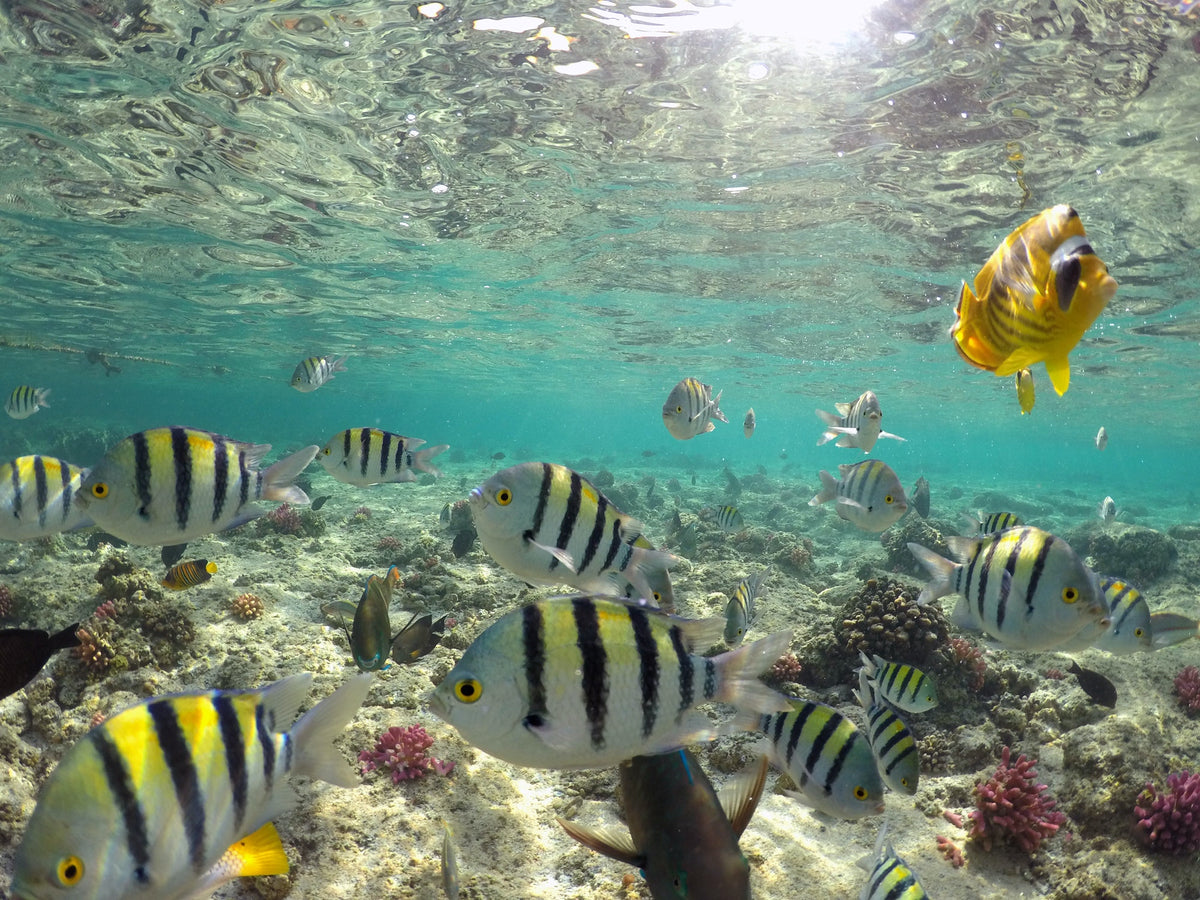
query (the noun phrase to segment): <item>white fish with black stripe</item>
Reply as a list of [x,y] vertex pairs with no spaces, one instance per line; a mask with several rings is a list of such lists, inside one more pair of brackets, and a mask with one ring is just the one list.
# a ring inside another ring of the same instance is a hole
[[727,418],[719,408],[721,392],[713,399],[711,386],[690,377],[682,380],[672,389],[662,409],[663,422],[671,435],[679,440],[688,440],[698,435],[713,431],[715,427],[713,420],[729,423]]
[[908,548],[933,577],[917,599],[921,606],[950,594],[961,595],[950,617],[957,626],[985,633],[997,643],[1011,650],[1056,650],[1086,628],[1102,623],[1107,628],[1107,605],[1097,577],[1064,540],[1035,527],[1024,526],[979,538],[950,537],[947,542],[960,563],[948,560],[918,544],[908,543]]
[[417,482],[417,470],[440,478],[442,473],[430,460],[450,447],[446,443],[420,449],[426,442],[419,438],[412,438],[375,428],[360,427],[347,429],[333,436],[317,454],[317,460],[330,475],[341,482],[362,487],[383,483]]
[[176,545],[249,522],[266,512],[254,501],[265,500],[302,504],[308,502],[307,494],[292,482],[316,456],[317,446],[305,447],[261,471],[257,468],[271,445],[246,443],[197,429],[174,426],[138,432],[115,445],[82,483],[79,499],[94,522],[109,533],[133,544]]
[[822,489],[808,502],[811,507],[836,499],[836,509],[839,516],[865,531],[881,533],[902,517],[907,508],[907,501],[904,490],[896,474],[888,465],[877,459],[873,459],[854,464],[839,465],[840,479],[836,479],[827,471],[820,471]]
[[747,631],[757,622],[757,611],[755,602],[760,594],[763,584],[772,571],[769,565],[766,569],[742,580],[729,600],[726,609],[726,622],[724,632],[724,639],[727,645],[733,646],[741,642]]
[[315,391],[333,378],[335,373],[346,371],[345,362],[347,357],[318,356],[302,360],[296,367],[290,383],[292,387],[301,392],[306,393]]
[[13,390],[6,401],[5,410],[10,417],[18,420],[27,418],[37,412],[40,407],[50,408],[47,400],[51,389],[20,385]]
[[888,705],[880,701],[866,666],[859,669],[859,688],[851,691],[862,707],[867,717],[865,732],[880,774],[885,784],[894,791],[908,795],[915,795],[919,781],[919,755],[915,739],[899,715]]
[[854,447],[862,449],[864,453],[869,453],[880,437],[902,441],[906,439],[881,429],[882,412],[876,394],[872,391],[866,391],[852,403],[836,403],[839,416],[818,409],[814,412],[828,427],[818,441],[818,446],[837,438],[836,446],[845,448]]
[[510,573],[530,583],[567,585],[587,592],[620,595],[631,585],[636,599],[653,598],[655,585],[678,558],[638,540],[644,531],[641,522],[619,511],[589,480],[563,465],[533,462],[513,466],[498,473],[470,493],[469,500],[478,536],[485,550]]
[[60,459],[39,455],[28,455],[0,464],[0,540],[26,541],[92,525],[78,498],[81,486],[89,471]]

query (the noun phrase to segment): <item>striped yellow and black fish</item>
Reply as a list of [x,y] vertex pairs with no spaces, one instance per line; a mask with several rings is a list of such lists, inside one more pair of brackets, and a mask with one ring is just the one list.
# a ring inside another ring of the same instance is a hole
[[629,584],[639,600],[654,596],[654,581],[677,560],[671,553],[640,545],[643,524],[619,511],[594,485],[577,473],[561,465],[546,463],[524,463],[501,471],[471,492],[469,499],[478,535],[485,550],[503,567],[520,579],[539,584],[566,584],[586,592],[621,595]]
[[1117,284],[1092,248],[1076,210],[1063,203],[1046,210],[1025,222],[1001,243],[975,278],[973,291],[964,281],[951,333],[957,352],[967,363],[1000,376],[1008,376],[1042,361],[1059,396],[1068,390],[1070,373],[1068,355],[1116,292]]
[[1036,401],[1036,390],[1034,377],[1030,368],[1026,367],[1019,370],[1015,376],[1016,392],[1022,415],[1031,413]]
[[884,788],[872,751],[864,734],[848,719],[829,706],[810,701],[796,703],[791,711],[751,716],[741,713],[736,722],[741,728],[766,734],[773,763],[788,773],[800,790],[787,795],[830,816],[847,819],[854,819],[882,813],[884,808]]
[[291,380],[291,386],[297,390],[306,393],[315,391],[329,381],[333,379],[334,373],[347,371],[344,364],[347,357],[343,356],[339,357],[321,356],[308,358],[298,363]]
[[838,415],[816,409],[816,414],[828,427],[816,444],[819,446],[837,438],[836,446],[845,448],[854,447],[862,449],[864,453],[869,453],[879,438],[887,438],[902,441],[906,440],[900,436],[881,430],[882,413],[877,396],[873,391],[866,391],[852,403],[835,403]]
[[670,434],[678,440],[688,440],[698,435],[713,431],[715,427],[713,419],[728,423],[728,419],[719,408],[721,392],[713,399],[711,386],[690,377],[682,380],[672,389],[662,408],[663,422]]
[[720,637],[722,620],[688,620],[670,616],[650,606],[611,598],[576,596],[534,601],[504,615],[476,639],[430,697],[430,710],[457,729],[462,738],[490,755],[520,766],[566,769],[609,767],[637,755],[657,753],[717,736],[717,729],[696,707],[707,702],[727,702],[758,714],[788,708],[787,700],[756,680],[790,645],[790,632],[781,632],[716,657],[704,658],[694,652]]
[[1122,579],[1102,576],[1100,582],[1108,608],[1110,623],[1108,628],[1090,645],[1116,655],[1122,655],[1142,651],[1148,652],[1154,650],[1153,641],[1154,635],[1149,607],[1139,590]]
[[318,447],[307,446],[261,471],[256,468],[271,446],[250,444],[196,429],[174,426],[141,431],[118,443],[90,473],[81,486],[80,498],[94,522],[109,533],[134,544],[173,545],[241,525],[265,512],[254,501],[265,500],[307,503],[307,495],[292,482],[315,457]]
[[1024,524],[1019,516],[1010,512],[999,512],[985,513],[980,509],[973,516],[969,513],[964,513],[964,520],[970,523],[970,527],[979,535],[992,535],[1009,528],[1018,527]]
[[881,829],[876,843],[873,856],[860,861],[859,865],[870,873],[859,895],[859,900],[927,900],[928,895],[907,865],[897,854],[886,837],[887,829],[886,823]]
[[0,464],[0,540],[27,541],[91,525],[91,521],[79,500],[80,488],[89,471],[62,460],[42,455],[28,455]]
[[859,670],[859,689],[852,691],[867,715],[865,732],[876,762],[878,771],[885,784],[894,791],[908,795],[916,794],[919,780],[919,755],[915,739],[899,716],[886,704],[880,701],[877,692],[864,667]]
[[1097,578],[1064,540],[1034,527],[1023,526],[976,538],[949,537],[948,544],[961,562],[954,563],[915,543],[906,545],[933,577],[917,600],[922,605],[953,593],[962,595],[950,617],[958,627],[984,632],[1006,648],[1020,650],[1046,650],[1061,647],[1085,628],[1101,622],[1107,627],[1107,606]]
[[161,581],[161,585],[171,590],[180,591],[207,582],[218,570],[217,563],[202,559],[182,562],[170,568]]
[[332,742],[357,712],[371,683],[371,676],[358,676],[321,701],[285,732],[311,687],[312,675],[302,673],[253,691],[213,691],[153,698],[123,711],[94,728],[68,750],[44,786],[16,856],[13,895],[20,900],[44,900],[49,897],[124,898],[176,898],[193,896],[198,886],[209,884],[226,851],[287,809],[293,799],[285,775],[314,777],[347,788],[359,781]]
[[925,712],[938,705],[938,697],[934,680],[917,668],[910,665],[886,661],[878,655],[868,655],[860,650],[862,669],[870,680],[877,694],[885,701],[900,710],[915,713]]
[[359,486],[387,483],[413,482],[417,480],[416,470],[440,477],[442,472],[428,461],[447,449],[449,445],[443,444],[417,450],[425,441],[418,438],[411,438],[375,428],[362,427],[347,429],[333,436],[317,455],[318,461],[332,477],[344,483]]
[[768,566],[765,570],[743,579],[728,602],[726,609],[725,628],[723,634],[726,645],[733,646],[741,642],[747,632],[757,619],[757,613],[755,602],[761,591],[763,584],[770,574],[772,568]]
[[5,404],[5,411],[10,417],[18,420],[27,418],[35,413],[42,407],[49,408],[47,400],[50,393],[50,389],[32,387],[27,385],[22,385],[15,388],[9,396]]
[[734,532],[742,530],[746,527],[744,516],[736,506],[730,505],[723,505],[719,507],[707,508],[701,511],[698,518],[716,525],[722,532]]
[[[624,595],[627,599],[648,601],[665,612],[673,614],[676,610],[676,602],[669,571],[665,569],[653,568],[645,572],[647,585],[650,590],[649,596],[643,597],[634,596],[635,590],[632,584],[627,584]],[[644,535],[640,535],[633,543],[635,547],[651,550],[656,550],[654,546]]]
[[820,473],[822,488],[809,502],[810,507],[835,499],[838,515],[863,530],[873,532],[884,531],[899,519],[907,509],[907,498],[896,474],[889,466],[875,458],[851,465],[845,464],[839,466],[840,481],[823,469]]

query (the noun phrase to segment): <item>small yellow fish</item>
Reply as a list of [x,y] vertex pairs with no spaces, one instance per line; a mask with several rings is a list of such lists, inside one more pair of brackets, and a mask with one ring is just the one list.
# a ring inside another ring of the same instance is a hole
[[1000,376],[1010,375],[1042,361],[1059,396],[1069,388],[1069,354],[1117,291],[1117,284],[1090,245],[1076,210],[1062,203],[1044,211],[1017,228],[997,248],[975,278],[974,291],[964,282],[956,311],[956,320],[951,332],[958,353],[967,363]]
[[159,584],[171,590],[180,591],[207,582],[219,570],[216,563],[201,559],[202,560],[187,561],[180,563],[169,569]]
[[1035,385],[1032,371],[1028,366],[1018,371],[1015,377],[1015,381],[1018,401],[1023,415],[1030,413],[1035,406]]

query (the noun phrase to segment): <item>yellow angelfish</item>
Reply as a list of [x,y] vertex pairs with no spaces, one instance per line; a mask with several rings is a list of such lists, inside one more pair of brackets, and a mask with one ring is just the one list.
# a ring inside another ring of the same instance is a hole
[[1030,413],[1035,405],[1035,384],[1031,368],[1025,367],[1018,371],[1015,378],[1017,397],[1023,415]]
[[1070,373],[1068,355],[1114,295],[1118,285],[1090,245],[1076,210],[1062,203],[1038,214],[1013,231],[991,256],[974,280],[974,292],[964,281],[951,334],[959,355],[972,365],[1004,377],[1042,361],[1059,396],[1068,390]]

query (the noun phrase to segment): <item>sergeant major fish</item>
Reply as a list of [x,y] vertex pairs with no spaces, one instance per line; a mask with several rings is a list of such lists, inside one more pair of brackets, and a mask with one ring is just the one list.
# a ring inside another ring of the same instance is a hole
[[425,472],[440,478],[442,472],[429,461],[450,447],[444,444],[417,450],[426,441],[416,438],[411,438],[374,428],[349,428],[333,436],[317,454],[318,461],[332,477],[344,483],[362,487],[382,483],[416,482],[417,476],[414,470]]
[[294,801],[284,775],[310,776],[343,787],[357,786],[358,778],[332,743],[360,707],[371,684],[370,676],[354,678],[311,709],[284,733],[310,688],[312,676],[304,672],[253,691],[210,691],[152,698],[116,714],[94,728],[68,750],[43,787],[16,856],[12,893],[19,900],[78,898],[122,900],[142,896],[165,900],[194,896],[197,889],[208,884],[227,849],[280,814]]
[[698,518],[707,522],[712,521],[722,532],[736,532],[745,528],[745,521],[744,517],[738,508],[732,505],[724,505],[719,507],[703,509],[699,514]]
[[1108,608],[1110,623],[1108,627],[1092,644],[1095,648],[1117,655],[1125,655],[1133,652],[1154,650],[1152,618],[1147,602],[1136,588],[1121,579],[1102,576],[1100,582]]
[[970,523],[971,528],[977,535],[987,535],[994,534],[1009,528],[1021,526],[1023,523],[1019,516],[1010,512],[994,512],[985,514],[982,510],[978,510],[973,516],[969,513],[964,514],[966,521]]
[[27,541],[92,525],[79,499],[80,488],[89,471],[62,460],[40,454],[19,457],[0,465],[0,540]]
[[758,713],[788,708],[787,700],[758,681],[758,676],[789,648],[791,632],[782,632],[709,659],[694,653],[721,636],[721,619],[689,620],[670,616],[650,606],[617,599],[579,595],[534,601],[504,614],[477,638],[429,698],[430,711],[457,729],[464,740],[494,757],[519,766],[560,769],[605,768],[637,755],[657,753],[715,737],[719,732],[697,707],[706,702],[725,702]]
[[915,795],[919,780],[919,754],[915,740],[903,721],[886,703],[880,702],[865,667],[859,670],[859,687],[853,693],[867,715],[866,734],[880,775],[886,785],[893,790],[908,795]]
[[239,526],[265,513],[254,501],[265,500],[304,504],[308,496],[292,482],[312,460],[319,448],[308,446],[260,471],[256,468],[271,445],[245,443],[205,431],[177,426],[147,430],[130,436],[113,447],[82,483],[79,496],[87,514],[104,530],[133,544],[173,545]]
[[812,507],[836,498],[837,515],[863,530],[871,532],[882,532],[899,519],[907,509],[906,496],[898,478],[893,470],[877,458],[858,463],[839,465],[840,481],[823,470],[819,473],[823,487],[808,503]]
[[840,416],[816,409],[816,414],[828,427],[817,442],[819,446],[837,437],[837,447],[858,447],[868,454],[880,437],[904,441],[903,437],[881,430],[882,413],[876,394],[872,391],[866,391],[852,403],[835,403]]
[[722,391],[713,399],[710,386],[690,377],[679,382],[670,392],[662,410],[664,424],[671,435],[679,440],[688,440],[694,437],[714,430],[713,419],[728,423],[728,419],[718,407]]
[[313,392],[334,378],[334,373],[346,371],[345,364],[346,356],[337,357],[321,356],[307,358],[299,363],[295,370],[290,383],[293,388],[304,393]]
[[859,900],[928,900],[927,894],[907,864],[898,856],[887,838],[887,824],[881,828],[875,846],[873,856],[859,861],[858,865],[870,873],[859,895]]
[[1036,401],[1036,390],[1034,378],[1032,371],[1028,366],[1019,370],[1015,376],[1016,393],[1022,416],[1031,413]]
[[15,388],[9,396],[5,404],[5,411],[11,418],[20,420],[30,417],[42,407],[49,408],[47,400],[50,393],[50,389],[22,385]]
[[886,661],[878,655],[869,655],[861,651],[862,670],[871,682],[875,693],[888,703],[901,710],[913,713],[925,712],[937,706],[938,698],[935,682],[919,669],[911,665]]
[[755,602],[760,593],[763,584],[772,571],[769,566],[760,572],[742,580],[729,600],[726,609],[724,636],[725,643],[730,646],[740,643],[749,629],[757,621],[757,612]]

